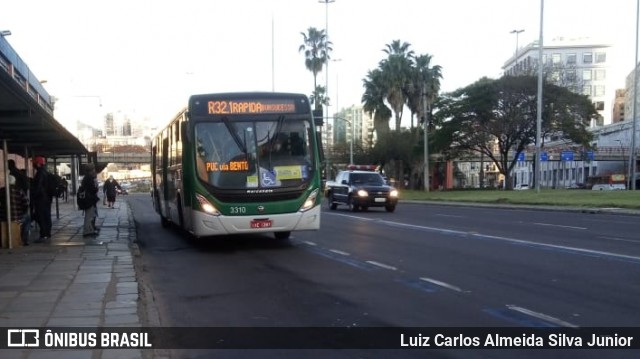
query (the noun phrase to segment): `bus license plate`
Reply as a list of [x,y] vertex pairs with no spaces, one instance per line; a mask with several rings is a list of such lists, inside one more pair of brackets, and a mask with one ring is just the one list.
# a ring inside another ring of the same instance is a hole
[[272,220],[252,220],[250,223],[250,227],[253,228],[257,229],[260,228],[271,228],[272,226]]

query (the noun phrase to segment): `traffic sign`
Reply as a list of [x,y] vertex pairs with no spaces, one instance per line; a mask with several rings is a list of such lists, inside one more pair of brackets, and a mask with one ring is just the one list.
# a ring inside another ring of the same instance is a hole
[[562,151],[561,156],[561,160],[564,161],[573,161],[574,159],[574,152],[570,151]]
[[540,155],[540,160],[543,161],[548,161],[548,153],[546,152],[541,152]]
[[521,152],[518,154],[517,161],[525,161],[526,156],[524,152]]

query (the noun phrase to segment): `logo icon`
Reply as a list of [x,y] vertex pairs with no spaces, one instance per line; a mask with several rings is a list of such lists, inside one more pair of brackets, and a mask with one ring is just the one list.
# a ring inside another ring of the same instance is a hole
[[38,329],[8,329],[7,339],[8,347],[39,347],[39,334],[40,333]]

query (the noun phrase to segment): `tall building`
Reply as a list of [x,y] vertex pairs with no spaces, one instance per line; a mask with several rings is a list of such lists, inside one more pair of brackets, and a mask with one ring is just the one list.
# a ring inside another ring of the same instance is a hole
[[333,145],[340,143],[349,143],[354,137],[354,147],[360,147],[367,148],[374,144],[373,135],[374,131],[373,120],[363,109],[361,105],[353,105],[350,107],[344,108],[334,116],[332,129],[330,137],[332,141],[330,144]]
[[[591,127],[606,125],[613,123],[613,109],[617,83],[622,83],[622,74],[615,65],[617,59],[613,46],[607,43],[595,41],[589,38],[568,38],[558,37],[545,44],[542,49],[543,55],[544,76],[546,80],[561,86],[565,86],[575,92],[584,94],[590,97],[603,119],[592,122]],[[539,54],[538,42],[536,41],[516,50],[516,53],[506,61],[502,68],[505,75],[537,74]]]
[[627,91],[624,89],[619,89],[615,91],[615,96],[613,104],[612,123],[616,123],[620,122],[625,121],[626,113],[628,112],[626,109],[626,95]]
[[128,115],[121,112],[114,113],[109,113],[105,115],[105,123],[104,121],[105,135],[108,136],[132,136],[132,125],[131,120]]

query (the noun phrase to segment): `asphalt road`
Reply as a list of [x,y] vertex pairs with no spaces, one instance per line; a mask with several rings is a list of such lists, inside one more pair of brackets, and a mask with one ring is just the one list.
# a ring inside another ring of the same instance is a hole
[[[138,271],[150,291],[162,326],[219,327],[600,327],[640,326],[640,237],[637,233],[639,217],[411,204],[400,204],[394,214],[381,209],[352,213],[340,206],[335,212],[323,207],[321,231],[294,233],[289,243],[276,242],[272,236],[255,235],[193,240],[177,229],[163,229],[147,195],[130,195],[128,200],[133,210],[142,254],[138,264]],[[538,357],[542,354],[553,357],[638,357],[630,351],[509,351],[435,350],[426,351],[404,350],[338,350],[171,351],[173,357],[206,358],[215,353],[216,357],[301,357],[415,357]]]

